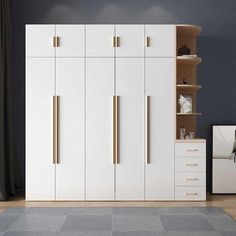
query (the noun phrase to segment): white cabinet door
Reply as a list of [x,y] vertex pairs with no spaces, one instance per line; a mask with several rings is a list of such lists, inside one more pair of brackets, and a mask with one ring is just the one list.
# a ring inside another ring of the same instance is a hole
[[56,200],[84,200],[85,170],[84,171],[85,163],[85,125],[84,121],[85,113],[85,95],[84,58],[56,58],[56,93],[59,98],[59,162],[56,166]]
[[116,93],[119,98],[119,130],[118,128],[119,146],[118,150],[119,156],[119,164],[116,165],[116,200],[144,200],[144,58],[116,58]]
[[110,58],[87,58],[86,61],[86,200],[114,200],[114,173],[115,167],[113,163],[112,140],[112,119],[113,109],[112,104],[114,92],[114,59]]
[[118,37],[119,41],[119,45],[116,49],[116,56],[119,57],[144,57],[144,25],[116,25],[116,36]]
[[55,25],[26,25],[26,56],[29,57],[54,57],[55,55],[55,49],[53,46],[53,36],[55,36]]
[[89,57],[114,57],[115,48],[113,46],[113,38],[115,35],[115,26],[113,25],[86,25],[86,56]]
[[55,165],[53,164],[52,141],[53,137],[52,132],[52,111],[53,107],[52,105],[53,101],[55,73],[54,60],[53,58],[27,58],[26,63],[26,200],[55,200]]
[[175,67],[175,60],[166,58],[146,58],[145,68],[146,74],[145,82],[146,84],[146,96],[150,96],[149,111],[149,153],[150,163],[145,165],[145,200],[174,200],[174,136],[175,126],[174,122],[175,118],[175,92],[174,85],[175,73],[174,75]]
[[56,33],[55,33],[59,38],[59,47],[56,48],[56,56],[59,57],[84,57],[85,53],[85,25],[56,25]]
[[149,47],[145,47],[145,56],[148,57],[175,57],[176,53],[176,26],[174,25],[145,25],[145,37],[149,37]]

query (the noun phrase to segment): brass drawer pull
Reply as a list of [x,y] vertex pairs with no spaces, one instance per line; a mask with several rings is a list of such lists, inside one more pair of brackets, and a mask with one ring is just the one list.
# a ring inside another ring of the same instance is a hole
[[195,177],[186,177],[185,180],[188,181],[197,181],[199,179]]
[[196,163],[186,163],[185,166],[198,166],[198,164]]
[[185,196],[192,195],[190,196],[197,195],[199,194],[196,192],[188,192],[184,194],[187,195]]
[[197,152],[199,150],[197,149],[185,149],[185,152]]

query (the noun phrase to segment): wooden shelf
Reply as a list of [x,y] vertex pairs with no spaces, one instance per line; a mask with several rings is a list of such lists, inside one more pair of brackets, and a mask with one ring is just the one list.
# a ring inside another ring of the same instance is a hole
[[194,25],[180,24],[181,25],[177,25],[177,34],[180,35],[184,35],[195,36],[195,37],[201,32],[202,28],[198,26]]
[[177,113],[178,116],[193,116],[202,115],[202,113],[196,113],[198,112],[194,113]]
[[177,56],[177,64],[182,65],[197,65],[201,63],[202,59],[199,57],[188,58],[180,56]]
[[201,139],[195,138],[197,139],[176,139],[176,143],[204,143],[207,141],[205,139]]
[[201,85],[189,84],[178,84],[175,86],[179,89],[190,90],[197,90],[203,87]]

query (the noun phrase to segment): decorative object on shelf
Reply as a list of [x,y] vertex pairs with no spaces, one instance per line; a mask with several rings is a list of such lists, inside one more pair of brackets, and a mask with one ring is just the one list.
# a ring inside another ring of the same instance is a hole
[[188,84],[187,80],[184,78],[183,79],[183,84]]
[[190,139],[194,139],[195,137],[195,132],[194,131],[190,131],[189,134]]
[[181,140],[185,139],[186,132],[186,128],[182,127],[180,129],[180,133],[179,133],[180,135],[180,139],[183,139]]
[[190,55],[191,54],[191,50],[186,46],[188,45],[182,45],[181,48],[178,49],[178,56],[186,55]]
[[180,95],[179,102],[178,100],[180,107],[180,113],[192,113],[192,95]]

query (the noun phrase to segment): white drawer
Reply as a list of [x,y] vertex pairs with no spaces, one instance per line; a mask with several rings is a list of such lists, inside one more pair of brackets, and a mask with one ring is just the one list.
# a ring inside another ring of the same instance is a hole
[[186,157],[188,158],[176,158],[175,163],[175,170],[178,171],[200,171],[205,172],[206,168],[206,159],[204,158],[191,158]]
[[206,176],[205,172],[175,172],[175,186],[205,186],[206,184]]
[[183,201],[187,200],[185,201],[205,201],[206,199],[206,188],[204,187],[175,187],[175,200]]
[[205,157],[206,155],[206,144],[204,143],[176,143],[175,146],[175,157]]

